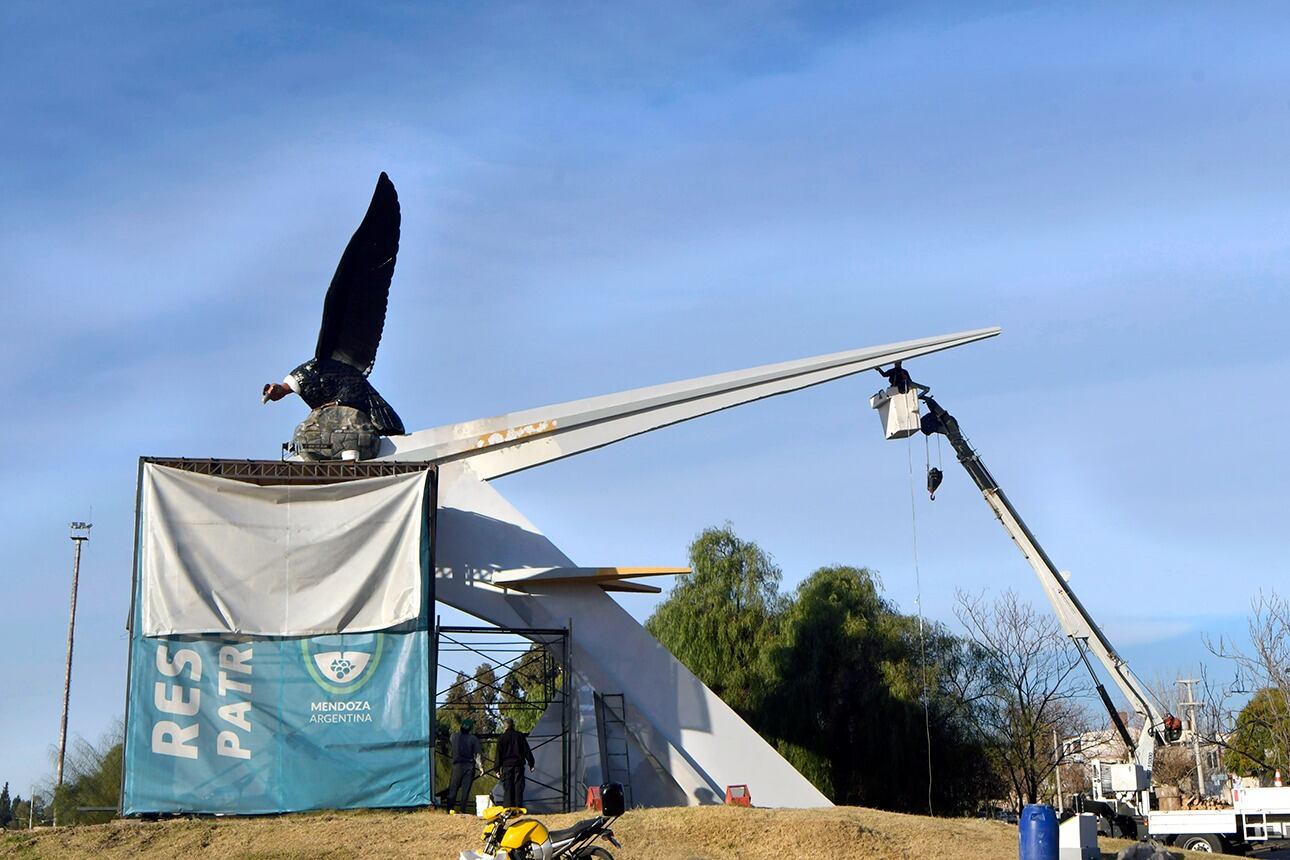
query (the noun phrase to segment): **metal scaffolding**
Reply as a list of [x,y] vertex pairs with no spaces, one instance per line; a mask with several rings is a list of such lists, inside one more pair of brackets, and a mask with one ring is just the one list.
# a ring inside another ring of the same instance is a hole
[[[477,724],[476,734],[484,743],[497,739],[502,718],[509,715],[521,726],[530,723],[529,744],[535,756],[547,762],[552,758],[539,751],[558,749],[559,774],[542,780],[529,773],[524,805],[534,808],[556,808],[564,813],[573,810],[571,670],[568,628],[522,628],[436,625],[434,661],[436,669],[452,673],[453,680],[435,693],[436,722],[455,727],[466,715],[485,716],[485,724]],[[476,670],[487,667],[492,680],[472,675],[463,661],[474,662]],[[481,683],[487,693],[467,698],[463,682],[472,688]]]
[[422,461],[294,461],[143,457],[140,461],[200,474],[227,478],[260,485],[282,485],[286,484],[309,485],[328,484],[360,479],[403,474],[434,469],[433,464]]

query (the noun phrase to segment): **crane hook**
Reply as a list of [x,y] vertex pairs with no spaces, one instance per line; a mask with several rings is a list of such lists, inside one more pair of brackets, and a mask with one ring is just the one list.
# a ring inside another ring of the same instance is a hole
[[930,499],[934,501],[936,492],[943,480],[944,476],[942,470],[936,467],[929,467],[927,475],[927,487]]

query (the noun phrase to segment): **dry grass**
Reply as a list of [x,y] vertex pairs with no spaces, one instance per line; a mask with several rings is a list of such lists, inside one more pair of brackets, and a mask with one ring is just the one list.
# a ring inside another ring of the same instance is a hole
[[[613,828],[624,848],[612,851],[618,860],[787,860],[795,858],[869,858],[995,860],[1017,857],[1017,828],[1001,823],[968,819],[940,819],[849,807],[820,810],[785,810],[704,807],[629,811]],[[203,819],[148,822],[119,820],[107,824],[11,833],[0,838],[0,857],[29,858],[93,857],[97,860],[121,858],[407,858],[455,858],[460,850],[479,846],[480,822],[475,818],[432,812],[361,811],[320,813],[246,819]],[[568,826],[582,815],[542,817],[553,828]],[[1111,858],[1123,842],[1103,840],[1104,857]]]

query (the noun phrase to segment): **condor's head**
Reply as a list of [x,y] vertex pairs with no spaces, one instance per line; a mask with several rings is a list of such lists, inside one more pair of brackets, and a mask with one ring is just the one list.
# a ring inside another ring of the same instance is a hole
[[292,389],[283,383],[266,383],[263,388],[262,393],[262,403],[267,403],[271,401],[278,401],[290,394],[294,393]]

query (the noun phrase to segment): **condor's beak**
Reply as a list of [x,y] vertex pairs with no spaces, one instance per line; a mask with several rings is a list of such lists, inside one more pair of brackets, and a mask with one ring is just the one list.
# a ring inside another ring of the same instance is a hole
[[273,402],[279,400],[290,393],[290,389],[280,383],[266,383],[262,392],[262,405],[272,400]]

